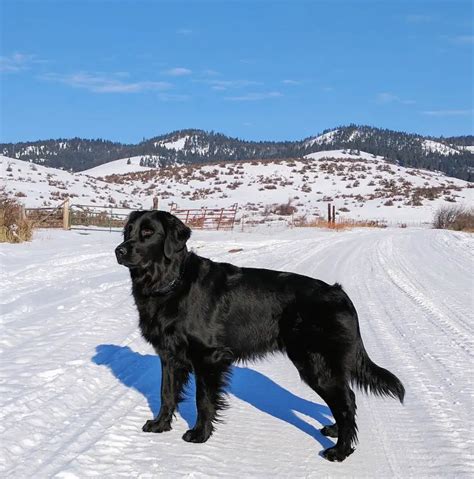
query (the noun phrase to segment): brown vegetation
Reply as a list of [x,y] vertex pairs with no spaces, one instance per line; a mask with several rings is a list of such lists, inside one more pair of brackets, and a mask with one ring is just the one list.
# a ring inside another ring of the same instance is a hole
[[383,221],[377,220],[357,220],[345,218],[339,218],[334,222],[330,222],[323,218],[317,218],[309,220],[305,217],[301,217],[299,218],[295,218],[294,225],[296,227],[309,227],[326,228],[338,231],[353,228],[363,227],[376,228],[386,228],[387,224]]
[[18,243],[31,240],[33,232],[33,227],[32,223],[22,216],[22,212],[21,205],[14,199],[8,196],[4,191],[0,191],[0,242]]
[[433,228],[440,229],[448,229],[458,231],[463,231],[474,232],[474,209],[455,205],[451,205],[447,206],[442,206],[436,211],[433,222]]
[[293,214],[297,211],[297,207],[292,205],[291,199],[289,199],[287,203],[266,205],[264,212],[265,215],[273,214],[281,216],[289,216]]

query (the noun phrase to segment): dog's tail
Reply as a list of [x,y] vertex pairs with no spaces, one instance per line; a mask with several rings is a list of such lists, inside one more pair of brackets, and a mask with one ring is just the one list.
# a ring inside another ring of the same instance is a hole
[[369,357],[365,349],[361,339],[357,353],[355,369],[353,373],[353,379],[357,386],[366,393],[370,392],[376,395],[398,398],[402,404],[403,403],[405,392],[405,388],[399,379],[389,371],[375,364]]

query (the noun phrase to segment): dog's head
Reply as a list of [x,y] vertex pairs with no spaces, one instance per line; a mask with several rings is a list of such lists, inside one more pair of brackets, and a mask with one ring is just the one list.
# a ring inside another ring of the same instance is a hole
[[132,269],[147,269],[155,262],[169,262],[185,250],[186,242],[191,234],[191,230],[176,217],[167,212],[152,210],[150,211],[136,211],[131,213],[124,229],[124,240],[115,250],[118,263]]

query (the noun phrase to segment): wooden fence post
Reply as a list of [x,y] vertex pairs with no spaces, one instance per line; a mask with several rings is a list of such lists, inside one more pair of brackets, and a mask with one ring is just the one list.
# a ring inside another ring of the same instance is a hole
[[328,223],[331,223],[331,203],[328,203]]
[[158,197],[154,196],[156,197],[153,197],[153,204],[152,208],[153,210],[157,210],[158,208],[159,201]]
[[220,214],[217,225],[217,230],[219,230],[220,225],[222,221],[223,216],[224,208],[222,208]]
[[335,205],[333,205],[332,208],[332,221],[334,225],[335,223]]
[[70,228],[70,220],[69,222],[70,216],[70,201],[68,197],[64,202],[63,205],[63,229],[69,230]]

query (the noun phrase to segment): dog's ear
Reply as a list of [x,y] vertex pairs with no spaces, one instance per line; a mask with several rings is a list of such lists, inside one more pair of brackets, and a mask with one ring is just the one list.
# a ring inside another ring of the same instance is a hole
[[165,256],[169,259],[177,252],[183,249],[187,241],[191,235],[191,230],[175,216],[168,214],[166,217],[166,235],[164,245],[164,252]]

